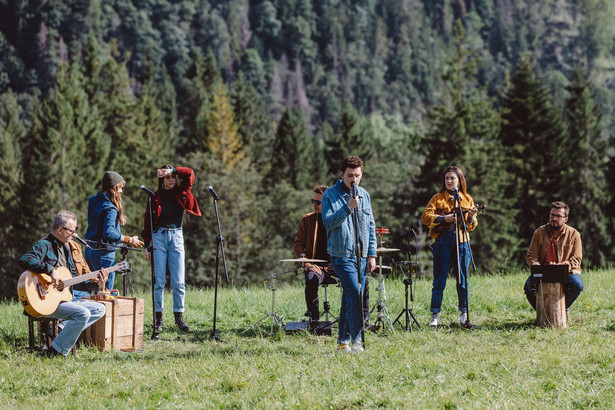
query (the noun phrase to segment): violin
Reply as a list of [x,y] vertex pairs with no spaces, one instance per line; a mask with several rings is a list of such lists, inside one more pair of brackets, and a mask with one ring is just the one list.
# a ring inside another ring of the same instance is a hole
[[[429,231],[429,235],[433,237],[434,235],[438,236],[449,229],[447,228],[454,222],[442,222],[432,226]],[[479,213],[484,212],[487,206],[483,204],[477,203],[474,208],[461,208],[464,217],[470,209],[474,209]],[[445,215],[448,214],[441,210],[437,210],[436,213],[439,215]],[[461,223],[458,207],[456,211],[457,215],[457,221]]]

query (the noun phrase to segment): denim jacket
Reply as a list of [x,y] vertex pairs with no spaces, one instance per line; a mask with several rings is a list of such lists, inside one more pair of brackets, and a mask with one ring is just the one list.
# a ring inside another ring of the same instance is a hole
[[[327,251],[331,257],[355,257],[355,237],[352,216],[352,211],[347,204],[350,196],[341,179],[323,193],[322,202],[322,210],[323,220],[327,233]],[[377,257],[376,247],[375,224],[372,212],[370,196],[364,188],[357,187],[359,199],[359,207],[358,207],[360,238],[362,246],[361,257]]]
[[121,243],[125,237],[121,233],[117,207],[113,204],[104,192],[98,190],[97,194],[89,198],[88,205],[88,227],[85,235],[85,239],[96,241],[100,241],[113,244]]

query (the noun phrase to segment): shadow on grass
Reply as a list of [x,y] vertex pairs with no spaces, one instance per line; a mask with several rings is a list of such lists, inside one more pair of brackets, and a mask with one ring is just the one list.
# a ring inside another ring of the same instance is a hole
[[422,326],[421,329],[427,329],[427,331],[458,331],[458,332],[486,330],[491,331],[503,331],[526,330],[532,329],[536,327],[534,320],[525,320],[527,321],[504,322],[500,322],[486,323],[482,322],[479,324],[475,324],[470,328],[463,328],[456,322],[451,322],[449,325],[441,324],[435,328],[427,326]]

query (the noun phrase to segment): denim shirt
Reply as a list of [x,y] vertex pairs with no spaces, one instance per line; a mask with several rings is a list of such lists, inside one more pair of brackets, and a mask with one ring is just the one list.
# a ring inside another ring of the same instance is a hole
[[[355,256],[355,238],[352,211],[347,204],[351,194],[344,189],[343,180],[339,180],[336,184],[325,191],[322,198],[322,210],[323,220],[327,233],[327,250],[330,256],[339,258]],[[370,196],[364,188],[357,187],[359,203],[358,209],[360,238],[362,246],[361,257],[377,257],[376,247],[375,224],[372,212]]]
[[120,224],[118,218],[118,208],[113,204],[105,193],[99,191],[97,194],[89,198],[88,205],[88,227],[85,235],[85,239],[96,241],[100,241],[113,244],[123,241],[123,236],[120,230]]

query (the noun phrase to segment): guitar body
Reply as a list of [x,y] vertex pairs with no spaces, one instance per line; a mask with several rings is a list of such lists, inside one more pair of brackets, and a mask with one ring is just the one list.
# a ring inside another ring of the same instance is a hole
[[[100,271],[96,271],[72,278],[69,268],[59,267],[56,270],[60,278],[59,283],[57,287],[53,286],[50,276],[45,274],[37,274],[30,271],[26,271],[21,274],[17,285],[18,297],[20,302],[27,313],[34,317],[46,316],[54,312],[60,303],[72,300],[73,296],[70,291],[70,287],[83,282],[96,278],[100,273]],[[116,265],[106,268],[107,272],[130,270],[130,266],[126,260]]]
[[[18,283],[18,295],[20,302],[27,313],[34,317],[39,317],[46,316],[54,312],[60,303],[66,301],[70,301],[73,297],[68,286],[63,286],[61,291],[51,284],[51,276],[44,274],[37,274],[30,271],[26,271],[21,274]],[[68,268],[62,267],[58,267],[57,271],[62,281],[69,280],[72,276]]]
[[[442,222],[444,223],[435,224],[431,226],[429,232],[429,236],[434,237],[439,236],[447,230],[452,223],[453,222]],[[475,207],[478,213],[483,212],[488,206],[478,203]],[[436,210],[436,214],[440,215],[444,215],[447,213],[441,210]],[[467,213],[467,210],[463,209],[463,214]],[[458,219],[459,221],[459,216]]]

